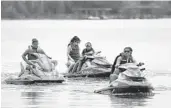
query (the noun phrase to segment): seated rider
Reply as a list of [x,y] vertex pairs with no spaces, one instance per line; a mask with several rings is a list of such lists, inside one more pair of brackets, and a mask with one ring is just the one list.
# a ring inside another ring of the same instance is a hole
[[36,65],[38,69],[43,71],[46,72],[50,72],[54,70],[55,70],[55,68],[57,65],[57,61],[55,60],[49,59],[46,55],[38,53],[32,53],[33,55],[37,57],[37,59],[35,60],[30,60],[32,63],[37,64],[39,65]]
[[94,53],[95,53],[93,48],[92,47],[91,43],[89,42],[88,41],[85,45],[86,47],[82,52],[82,57],[79,57],[81,58],[77,61],[72,70],[72,73],[77,72],[79,72],[81,69],[83,64],[88,60],[89,61],[93,60],[93,57]]
[[[95,53],[94,49],[92,48],[92,44],[90,42],[87,42],[85,45],[87,47],[82,51],[82,55],[84,60],[87,63],[88,66],[90,66],[90,62],[95,58],[93,57]],[[87,62],[86,61],[87,61]]]
[[40,77],[35,69],[36,69],[36,67],[35,63],[38,63],[40,66],[41,68],[42,65],[38,59],[39,58],[35,55],[38,54],[42,54],[46,55],[50,60],[52,58],[48,56],[47,56],[43,50],[38,46],[38,40],[35,38],[33,38],[32,41],[32,45],[27,48],[29,49],[25,50],[25,51],[22,55],[22,57],[26,64],[24,66],[21,62],[21,66],[24,67],[25,67],[25,69],[24,69],[22,68],[20,75],[19,73],[19,78],[23,73],[24,75],[25,70],[26,69],[26,70],[30,70],[31,69],[33,73],[34,74],[39,77]]
[[[112,66],[110,78],[110,82],[111,82],[117,79],[119,74],[121,71],[118,67],[122,64],[131,63],[135,63],[137,62],[133,59],[132,54],[133,51],[131,47],[125,47],[124,50],[125,51],[116,57],[114,62]],[[141,63],[137,64],[139,65],[143,64]]]
[[80,51],[79,44],[81,40],[78,38],[80,37],[74,36],[71,40],[69,44],[68,43],[67,52],[68,62],[67,63],[68,69],[68,73],[71,72],[75,64],[80,58]]

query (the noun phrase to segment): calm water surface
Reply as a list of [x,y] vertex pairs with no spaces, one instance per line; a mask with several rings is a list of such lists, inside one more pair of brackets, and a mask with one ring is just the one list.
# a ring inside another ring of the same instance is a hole
[[[90,78],[81,78],[67,79],[67,81],[61,84],[43,84],[21,85],[16,85],[6,84],[2,82],[2,86],[1,90],[2,100],[1,99],[2,108],[60,108],[81,108],[79,107],[87,108],[91,107],[96,108],[126,108],[124,107],[131,108],[136,108],[140,107],[145,108],[153,108],[165,106],[165,108],[170,106],[170,102],[169,99],[171,95],[171,83],[169,82],[171,79],[171,73],[167,73],[163,74],[159,73],[157,74],[153,74],[153,76],[148,77],[155,87],[154,96],[146,97],[142,97],[122,98],[108,95],[96,94],[92,92],[96,89],[99,89],[107,86],[108,84],[108,79]],[[2,81],[6,76],[10,76],[12,74],[3,74],[2,77]]]
[[[31,42],[31,38],[35,37],[39,39],[41,48],[43,48],[48,55],[59,61],[58,69],[60,72],[64,72],[66,67],[65,64],[67,59],[66,57],[67,45],[72,36],[76,35],[80,37],[82,41],[80,46],[83,50],[84,44],[89,41],[92,42],[96,51],[102,51],[102,55],[106,56],[109,61],[113,62],[115,56],[126,46],[132,46],[134,50],[134,55],[137,60],[142,60],[147,64],[147,68],[152,68],[158,70],[162,69],[170,70],[171,48],[168,47],[171,46],[170,40],[171,28],[167,21],[163,20],[155,21],[143,20],[139,22],[135,20],[127,21],[99,21],[36,21],[22,21],[2,21],[2,38],[1,45],[2,57],[1,89],[1,107],[4,108],[91,108],[89,107],[98,108],[161,108],[171,108],[170,102],[171,94],[171,71],[148,71],[147,77],[153,85],[155,89],[154,91],[155,95],[150,97],[140,98],[121,98],[113,96],[92,93],[97,89],[100,89],[108,86],[108,79],[88,78],[84,78],[68,79],[67,82],[60,84],[44,84],[22,85],[9,85],[2,82],[5,78],[14,74],[16,75],[20,70],[19,63],[21,60],[21,55]],[[111,50],[108,46],[113,46],[111,47],[116,50]]]

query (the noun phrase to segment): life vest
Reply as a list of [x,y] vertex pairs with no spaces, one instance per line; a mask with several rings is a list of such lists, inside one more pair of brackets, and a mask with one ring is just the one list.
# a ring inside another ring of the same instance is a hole
[[132,63],[133,61],[132,57],[128,59],[122,57],[120,64]]
[[115,70],[115,66],[118,58],[121,57],[122,58],[120,64],[132,63],[133,61],[132,55],[128,60],[125,56],[124,58],[121,54],[117,56],[114,61],[111,72],[112,74]]
[[28,45],[29,52],[27,58],[28,56],[28,60],[34,60],[38,59],[37,56],[34,55],[34,53],[41,53],[42,51],[40,47],[38,47],[36,51],[33,49],[31,45],[29,47]]
[[76,62],[80,59],[80,55],[79,50],[80,52],[78,44],[77,46],[73,46],[72,44],[68,44],[71,46],[71,50],[69,54],[74,61]]
[[[86,55],[84,54],[92,51],[94,52],[94,49],[92,48],[88,50],[85,48],[82,53],[82,55]],[[89,54],[89,56],[92,56],[92,54]]]

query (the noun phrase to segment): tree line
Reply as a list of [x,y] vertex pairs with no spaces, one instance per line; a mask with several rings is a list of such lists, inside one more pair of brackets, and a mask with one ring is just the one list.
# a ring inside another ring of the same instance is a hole
[[[74,10],[73,12],[73,8],[109,8],[113,9],[108,13],[117,15],[116,14],[120,15],[123,13],[119,13],[123,8],[130,4],[133,4],[133,0],[132,2],[130,1],[125,3],[124,1],[1,1],[1,18],[4,19],[76,19],[79,17],[77,16],[76,15]],[[124,14],[122,16],[126,15],[128,14]]]

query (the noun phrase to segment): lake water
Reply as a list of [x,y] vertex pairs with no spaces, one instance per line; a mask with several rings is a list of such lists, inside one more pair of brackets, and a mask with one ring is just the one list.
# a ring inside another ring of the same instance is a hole
[[[133,20],[95,21],[57,21],[53,20],[47,21],[42,21],[31,20],[29,21],[2,21],[1,28],[2,31],[1,36],[1,63],[2,67],[1,71],[1,108],[6,108],[78,108],[82,107],[87,108],[91,107],[96,108],[145,108],[162,108],[160,107],[170,108],[171,104],[170,102],[171,90],[171,65],[169,61],[171,58],[171,44],[170,40],[171,28],[170,20],[145,20],[141,21]],[[59,61],[58,70],[61,73],[66,71],[66,47],[69,41],[74,35],[78,35],[82,39],[80,46],[82,50],[86,41],[91,41],[95,50],[101,50],[103,55],[112,63],[114,58],[125,46],[132,46],[134,50],[133,55],[139,60],[145,62],[148,70],[147,77],[153,85],[155,89],[154,91],[155,95],[153,96],[141,98],[121,98],[113,96],[99,94],[95,94],[94,90],[103,88],[108,86],[108,79],[92,78],[79,78],[69,79],[65,82],[61,84],[44,84],[22,85],[12,85],[3,83],[3,80],[7,77],[13,75],[17,75],[20,70],[19,63],[21,60],[21,55],[24,51],[31,43],[31,39],[34,37],[38,38],[40,42],[40,46],[45,50],[48,55],[52,56],[52,58]]]
[[124,107],[131,108],[160,108],[164,106],[166,108],[170,108],[171,84],[170,79],[171,81],[171,73],[165,73],[164,75],[162,71],[161,73],[157,73],[149,76],[150,81],[152,82],[155,89],[154,91],[155,95],[153,96],[147,97],[133,98],[135,97],[129,98],[123,98],[107,95],[97,94],[93,93],[94,90],[102,88],[107,86],[108,84],[108,79],[88,78],[81,78],[69,79],[65,82],[61,84],[43,84],[23,85],[13,85],[1,83],[1,104],[2,108],[58,108],[56,107],[63,108],[81,108],[79,107],[87,108],[91,107],[96,108],[126,108]]

